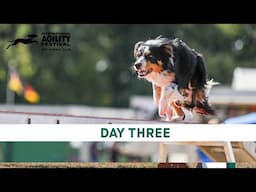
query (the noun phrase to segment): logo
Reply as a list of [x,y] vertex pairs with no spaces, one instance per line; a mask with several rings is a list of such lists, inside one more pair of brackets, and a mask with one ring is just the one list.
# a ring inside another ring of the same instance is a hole
[[70,41],[71,35],[68,33],[41,33],[42,38],[41,41],[41,46],[42,50],[63,50],[63,51],[67,50],[71,50],[71,46]]
[[71,51],[71,37],[70,33],[60,33],[46,32],[42,32],[41,35],[40,41],[34,39],[38,37],[38,35],[34,34],[30,34],[25,37],[27,38],[18,38],[8,42],[10,42],[7,47],[6,49],[8,49],[12,46],[16,46],[18,44],[23,44],[27,45],[28,44],[37,43],[41,48],[41,50],[45,51],[49,50],[56,51]]
[[30,34],[26,36],[28,37],[26,38],[19,38],[8,42],[12,42],[7,46],[6,50],[7,49],[12,46],[14,46],[20,43],[25,44],[37,43],[39,42],[33,39],[37,37],[37,35],[35,34]]

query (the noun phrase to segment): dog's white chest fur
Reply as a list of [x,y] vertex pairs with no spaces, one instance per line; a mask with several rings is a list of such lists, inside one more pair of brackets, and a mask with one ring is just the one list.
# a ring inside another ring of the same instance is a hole
[[162,71],[164,72],[152,72],[145,77],[145,79],[146,79],[156,85],[160,87],[166,87],[170,85],[174,80],[174,74],[173,76],[167,73],[169,72],[165,71]]
[[[162,88],[161,93],[161,95],[159,103],[159,114],[162,118],[163,117],[165,116],[167,121],[179,120],[180,118],[184,118],[176,115],[178,114],[173,114],[170,109],[170,106],[173,101],[178,100],[183,103],[184,101],[184,97],[179,93],[177,84],[173,83],[172,83],[167,87]],[[185,117],[186,118],[181,121],[186,122],[186,121],[188,122],[193,120],[193,116],[194,116],[193,112],[183,107],[182,106],[182,110],[184,113]]]

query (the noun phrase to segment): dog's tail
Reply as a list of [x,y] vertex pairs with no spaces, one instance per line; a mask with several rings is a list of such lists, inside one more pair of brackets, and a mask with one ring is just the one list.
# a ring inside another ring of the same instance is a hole
[[208,81],[207,82],[205,86],[206,90],[205,88],[205,93],[206,97],[208,97],[211,90],[213,86],[221,84],[218,82],[216,82],[212,79]]

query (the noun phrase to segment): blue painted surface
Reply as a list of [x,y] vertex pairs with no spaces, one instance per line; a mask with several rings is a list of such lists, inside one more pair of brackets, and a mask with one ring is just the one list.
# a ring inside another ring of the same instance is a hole
[[251,113],[244,115],[236,117],[229,118],[224,121],[225,124],[256,124],[256,112],[252,112],[254,113]]
[[198,148],[197,151],[197,153],[202,163],[203,162],[213,162],[205,153]]

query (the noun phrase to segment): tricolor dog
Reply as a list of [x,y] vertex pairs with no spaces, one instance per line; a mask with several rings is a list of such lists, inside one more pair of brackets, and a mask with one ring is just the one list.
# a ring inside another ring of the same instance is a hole
[[171,39],[159,37],[151,40],[137,42],[134,47],[134,56],[136,60],[133,67],[138,77],[143,78],[152,83],[153,91],[153,97],[155,102],[159,108],[159,116],[166,116],[167,120],[172,120],[177,118],[184,119],[186,110],[207,115],[213,115],[214,111],[208,103],[208,99],[207,97],[210,86],[211,88],[212,81],[207,81],[207,72],[205,63],[202,55],[193,49],[190,48],[186,43],[179,39]]

